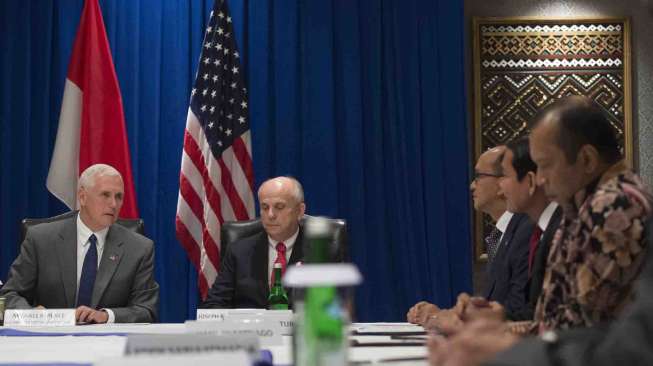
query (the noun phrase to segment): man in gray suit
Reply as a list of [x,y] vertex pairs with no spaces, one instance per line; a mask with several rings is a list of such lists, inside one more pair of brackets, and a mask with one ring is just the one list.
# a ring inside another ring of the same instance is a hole
[[11,266],[7,282],[0,292],[0,296],[6,297],[7,309],[52,308],[76,308],[76,320],[81,323],[107,323],[156,322],[159,296],[159,287],[153,277],[154,259],[153,241],[115,224],[123,202],[124,192],[123,180],[119,172],[109,165],[97,164],[86,169],[80,176],[77,193],[80,209],[78,214],[68,219],[36,225],[28,230],[19,255]]

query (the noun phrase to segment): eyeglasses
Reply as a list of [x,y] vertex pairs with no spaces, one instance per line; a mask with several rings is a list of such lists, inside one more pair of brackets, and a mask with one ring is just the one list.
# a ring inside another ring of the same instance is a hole
[[477,181],[481,179],[482,178],[487,177],[500,178],[504,176],[505,175],[499,174],[485,173],[479,172],[475,172],[473,181]]

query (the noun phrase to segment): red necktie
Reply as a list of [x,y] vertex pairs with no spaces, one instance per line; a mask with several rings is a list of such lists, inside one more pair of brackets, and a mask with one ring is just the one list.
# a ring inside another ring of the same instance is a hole
[[[277,256],[275,260],[274,264],[279,263],[281,264],[281,271],[282,277],[285,273],[287,263],[286,258],[286,247],[284,243],[283,242],[279,242],[276,246]],[[274,269],[271,274],[270,284],[270,288],[272,288],[274,284],[275,277],[274,276]]]
[[542,233],[542,229],[538,226],[535,226],[529,241],[528,269],[529,277],[531,277],[534,258]]

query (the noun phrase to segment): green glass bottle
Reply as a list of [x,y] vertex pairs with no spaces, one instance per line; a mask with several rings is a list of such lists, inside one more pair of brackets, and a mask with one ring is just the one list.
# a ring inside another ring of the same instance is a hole
[[282,267],[280,263],[275,263],[273,271],[275,279],[268,298],[268,306],[270,310],[289,310],[289,302],[288,297],[281,283],[281,273]]

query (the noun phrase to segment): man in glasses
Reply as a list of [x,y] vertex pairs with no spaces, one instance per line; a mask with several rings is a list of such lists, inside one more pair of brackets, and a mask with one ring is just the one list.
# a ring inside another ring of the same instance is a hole
[[[526,286],[528,279],[528,246],[533,224],[525,214],[514,214],[506,210],[506,199],[499,186],[499,180],[503,175],[501,159],[505,151],[505,146],[499,146],[484,152],[479,158],[475,167],[474,178],[470,186],[475,209],[487,214],[496,222],[495,227],[485,239],[486,249],[488,257],[488,277],[486,285],[481,295],[488,300],[497,302],[510,311],[521,312],[526,306]],[[413,306],[407,314],[407,321],[446,332],[455,330],[462,323],[460,306],[447,310],[441,310],[436,305],[423,301]],[[464,293],[459,296],[459,305],[466,302],[470,295]]]

